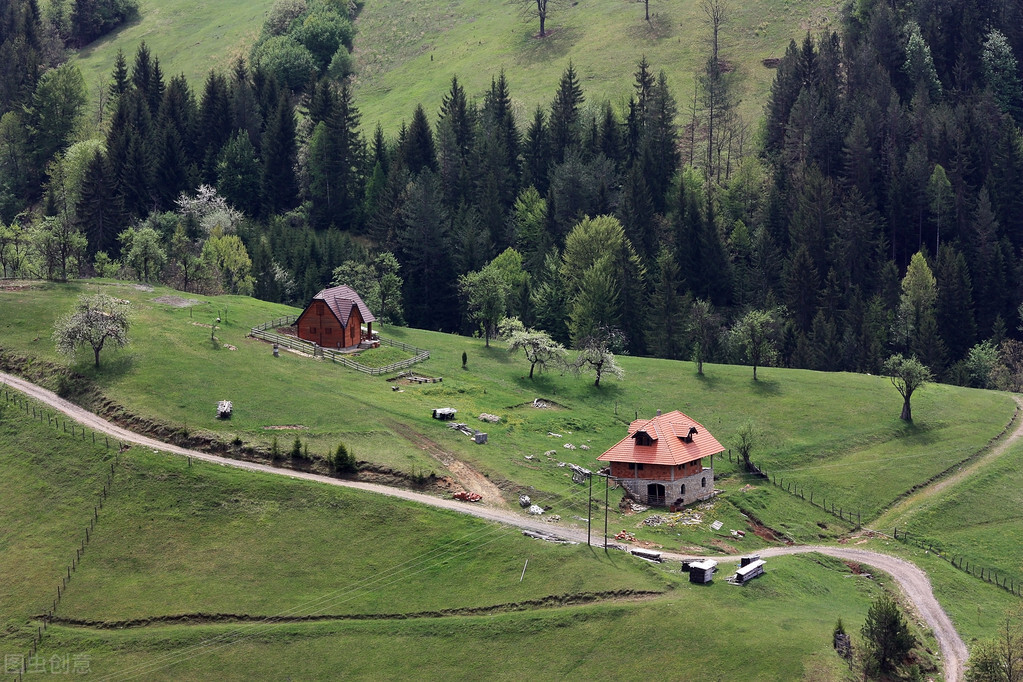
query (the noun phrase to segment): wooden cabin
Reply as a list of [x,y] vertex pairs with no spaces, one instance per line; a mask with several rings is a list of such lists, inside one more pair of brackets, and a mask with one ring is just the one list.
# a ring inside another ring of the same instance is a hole
[[616,480],[636,499],[648,505],[678,507],[711,497],[713,493],[713,456],[725,450],[701,424],[677,410],[649,419],[639,419],[630,424],[627,436],[596,459],[610,463],[610,476]]
[[298,337],[315,343],[325,348],[340,349],[357,347],[372,338],[372,324],[376,319],[356,292],[346,285],[342,285],[325,289],[316,294],[295,323]]

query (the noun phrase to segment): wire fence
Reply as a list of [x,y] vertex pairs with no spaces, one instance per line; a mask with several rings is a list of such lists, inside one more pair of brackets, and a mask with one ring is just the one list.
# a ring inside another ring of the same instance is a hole
[[82,524],[82,532],[76,541],[75,554],[66,567],[55,587],[54,596],[41,617],[41,625],[37,625],[26,653],[22,657],[15,678],[20,682],[29,671],[37,668],[39,646],[77,570],[94,535],[96,527],[113,484],[120,451],[125,448],[125,444],[104,434],[97,438],[97,433],[67,419],[66,415],[49,410],[18,392],[4,389],[3,395],[6,402],[14,405],[28,417],[53,427],[55,431],[85,441],[91,440],[93,444],[115,449],[114,458],[105,471],[102,487],[96,496],[93,512],[89,513],[86,522]]
[[1023,584],[995,569],[980,565],[975,561],[969,558],[945,552],[940,545],[935,546],[934,541],[927,538],[896,527],[892,535],[896,540],[927,550],[932,554],[946,561],[956,568],[997,586],[1017,596],[1023,596]]
[[383,345],[394,347],[413,354],[413,357],[380,367],[372,367],[361,363],[349,357],[347,353],[321,347],[312,342],[292,336],[276,333],[275,329],[293,324],[298,318],[290,315],[270,321],[250,329],[250,336],[277,344],[278,346],[293,350],[315,357],[322,357],[350,369],[372,375],[387,374],[406,369],[431,357],[429,351],[395,340],[382,337],[378,340]]
[[[932,540],[903,529],[895,528],[891,537],[901,542],[926,550],[960,570],[999,587],[1016,596],[1023,596],[1023,582],[1018,582],[1000,570],[981,565],[973,559],[956,554],[946,552]],[[852,510],[828,500],[822,495],[806,489],[798,484],[773,475],[751,462],[753,469],[750,473],[770,481],[775,486],[834,515],[858,528],[862,527],[860,510]],[[737,464],[742,464],[741,458],[728,450],[728,460]]]
[[[840,502],[836,503],[834,499],[828,500],[825,495],[802,486],[797,482],[789,481],[770,473],[765,469],[750,461],[752,469],[751,473],[769,481],[772,485],[797,497],[852,525],[857,528],[861,527],[861,511],[849,508]],[[733,457],[731,449],[728,449],[728,460],[739,465],[744,464],[738,454]]]

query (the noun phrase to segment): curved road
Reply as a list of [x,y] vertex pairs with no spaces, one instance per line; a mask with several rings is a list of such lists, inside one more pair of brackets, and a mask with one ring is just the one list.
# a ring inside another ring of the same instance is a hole
[[[548,534],[555,532],[558,536],[586,544],[585,530],[563,527],[553,528],[550,523],[512,511],[473,505],[382,485],[338,479],[313,473],[287,470],[257,463],[241,461],[174,446],[124,429],[58,396],[54,393],[16,376],[0,372],[0,381],[61,412],[89,428],[122,441],[230,467],[306,480],[382,494],[474,516],[499,523]],[[964,676],[964,668],[968,655],[966,647],[951,621],[934,596],[927,575],[912,563],[886,554],[860,549],[818,545],[804,545],[766,548],[758,552],[762,557],[815,552],[873,566],[891,575],[934,634],[941,649],[946,681],[960,682]],[[664,557],[676,559],[697,558],[684,555],[661,552]]]

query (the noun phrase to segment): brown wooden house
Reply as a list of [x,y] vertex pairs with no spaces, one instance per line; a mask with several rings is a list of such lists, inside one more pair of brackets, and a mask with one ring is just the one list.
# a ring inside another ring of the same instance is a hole
[[[362,300],[353,289],[345,285],[341,285],[322,290],[316,294],[295,323],[298,337],[318,344],[322,347],[338,349],[356,347],[372,337],[372,324],[376,319]],[[366,330],[361,329],[366,324]]]
[[[677,410],[649,419],[639,419],[631,423],[626,437],[596,459],[610,463],[610,473],[633,497],[646,504],[657,506],[679,506],[710,498],[713,493],[713,456],[725,450],[718,441],[698,422]],[[704,466],[705,457],[710,459],[710,466]]]

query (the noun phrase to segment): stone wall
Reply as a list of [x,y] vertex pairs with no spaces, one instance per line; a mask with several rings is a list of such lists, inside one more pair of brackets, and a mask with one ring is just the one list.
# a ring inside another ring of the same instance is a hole
[[681,498],[684,504],[688,504],[707,499],[712,496],[714,475],[712,467],[704,467],[701,471],[693,475],[684,477],[671,481],[637,478],[619,478],[618,481],[631,495],[642,503],[648,503],[648,485],[652,483],[663,485],[665,490],[664,498],[665,504],[669,505]]

